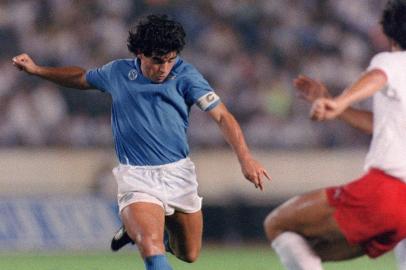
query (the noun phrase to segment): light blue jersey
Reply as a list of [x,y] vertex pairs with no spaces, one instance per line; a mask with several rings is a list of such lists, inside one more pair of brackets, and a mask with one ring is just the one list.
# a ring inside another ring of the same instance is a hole
[[174,162],[187,157],[189,153],[189,148],[187,140],[187,129],[189,125],[189,115],[191,106],[196,103],[202,110],[209,111],[220,103],[218,96],[214,94],[213,89],[198,71],[191,65],[178,57],[174,66],[167,79],[161,83],[154,83],[142,75],[139,59],[114,60],[100,68],[88,70],[85,78],[91,86],[104,92],[108,92],[112,97],[112,128],[116,152],[118,156],[120,163],[140,166],[151,165],[160,165]]

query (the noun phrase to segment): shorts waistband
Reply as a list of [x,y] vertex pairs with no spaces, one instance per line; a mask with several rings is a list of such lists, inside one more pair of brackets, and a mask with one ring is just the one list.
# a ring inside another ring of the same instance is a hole
[[124,167],[136,169],[143,169],[147,170],[158,169],[168,168],[175,167],[184,163],[191,160],[190,159],[188,156],[187,158],[181,159],[177,161],[170,163],[159,165],[148,165],[142,166],[126,164],[119,164],[120,167]]

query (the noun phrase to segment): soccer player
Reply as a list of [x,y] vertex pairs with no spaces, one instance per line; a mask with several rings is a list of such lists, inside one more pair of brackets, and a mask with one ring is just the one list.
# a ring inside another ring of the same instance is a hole
[[202,228],[201,198],[197,192],[197,183],[194,163],[188,158],[189,152],[186,133],[189,123],[189,113],[192,105],[196,104],[201,110],[206,111],[218,125],[226,140],[232,147],[240,163],[242,172],[246,179],[262,190],[264,185],[263,180],[269,177],[267,172],[251,155],[239,125],[204,78],[193,66],[178,56],[185,44],[185,32],[180,24],[164,15],[151,15],[140,20],[136,26],[129,32],[128,50],[135,55],[135,59],[115,60],[99,68],[88,70],[78,67],[45,67],[37,65],[26,53],[13,58],[14,65],[21,70],[67,87],[82,89],[95,88],[112,95],[112,127],[116,153],[120,164],[112,170],[118,183],[118,201],[121,218],[131,240],[137,244],[147,270],[163,270],[172,269],[165,255],[165,248],[163,243],[164,227],[170,233],[170,248],[177,257],[187,262],[196,261],[201,248]]
[[[394,0],[388,2],[382,16],[383,29],[391,44],[391,52],[380,53],[374,56],[366,72],[352,85],[336,98],[323,97],[315,100],[311,110],[311,119],[318,121],[330,120],[339,117],[343,119],[350,113],[356,113],[365,129],[372,128],[373,134],[372,142],[365,163],[366,173],[360,178],[346,185],[318,190],[291,199],[270,213],[264,222],[266,235],[285,268],[291,270],[322,270],[322,261],[336,261],[349,259],[366,254],[372,258],[377,257],[390,250],[406,236],[406,153],[406,81],[403,72],[406,61],[406,1]],[[358,113],[348,106],[370,96],[374,98],[372,126],[371,113]],[[300,81],[296,81],[296,86],[300,85]]]
[[[308,77],[302,75],[295,79],[294,83],[301,97],[305,100],[312,103],[317,99],[323,97],[332,98],[326,87],[321,83]],[[368,134],[372,134],[373,130],[373,116],[372,112],[349,107],[338,116],[338,118],[350,125]],[[397,260],[398,268],[400,270],[406,270],[406,240],[402,240],[395,248],[395,256]]]

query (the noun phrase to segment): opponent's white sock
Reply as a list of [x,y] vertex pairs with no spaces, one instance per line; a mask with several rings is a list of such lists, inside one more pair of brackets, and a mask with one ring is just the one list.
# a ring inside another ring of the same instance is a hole
[[401,240],[403,241],[399,242],[395,248],[395,253],[397,261],[398,269],[401,270],[406,270],[406,240]]
[[287,270],[323,270],[320,257],[313,251],[307,242],[303,237],[296,233],[292,232],[284,232],[278,236],[273,240],[271,245],[272,247],[279,257],[282,264]]

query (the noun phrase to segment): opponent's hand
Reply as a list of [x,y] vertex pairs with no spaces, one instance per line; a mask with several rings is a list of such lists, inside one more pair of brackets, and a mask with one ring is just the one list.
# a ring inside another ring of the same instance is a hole
[[38,69],[38,67],[28,54],[24,53],[22,54],[21,54],[12,58],[13,65],[19,69],[20,70],[25,71],[30,74],[35,74]]
[[254,184],[256,188],[258,188],[262,191],[264,188],[263,179],[266,178],[271,181],[271,179],[268,173],[259,162],[251,158],[245,160],[241,162],[241,166],[242,172],[244,176],[246,179]]
[[346,107],[343,103],[333,99],[323,98],[319,98],[314,101],[310,112],[310,117],[312,120],[319,121],[329,120],[334,119],[344,111]]
[[293,83],[299,95],[299,97],[309,102],[313,102],[314,101],[318,98],[330,98],[331,96],[324,84],[309,77],[303,75],[299,75],[296,79],[294,79]]

